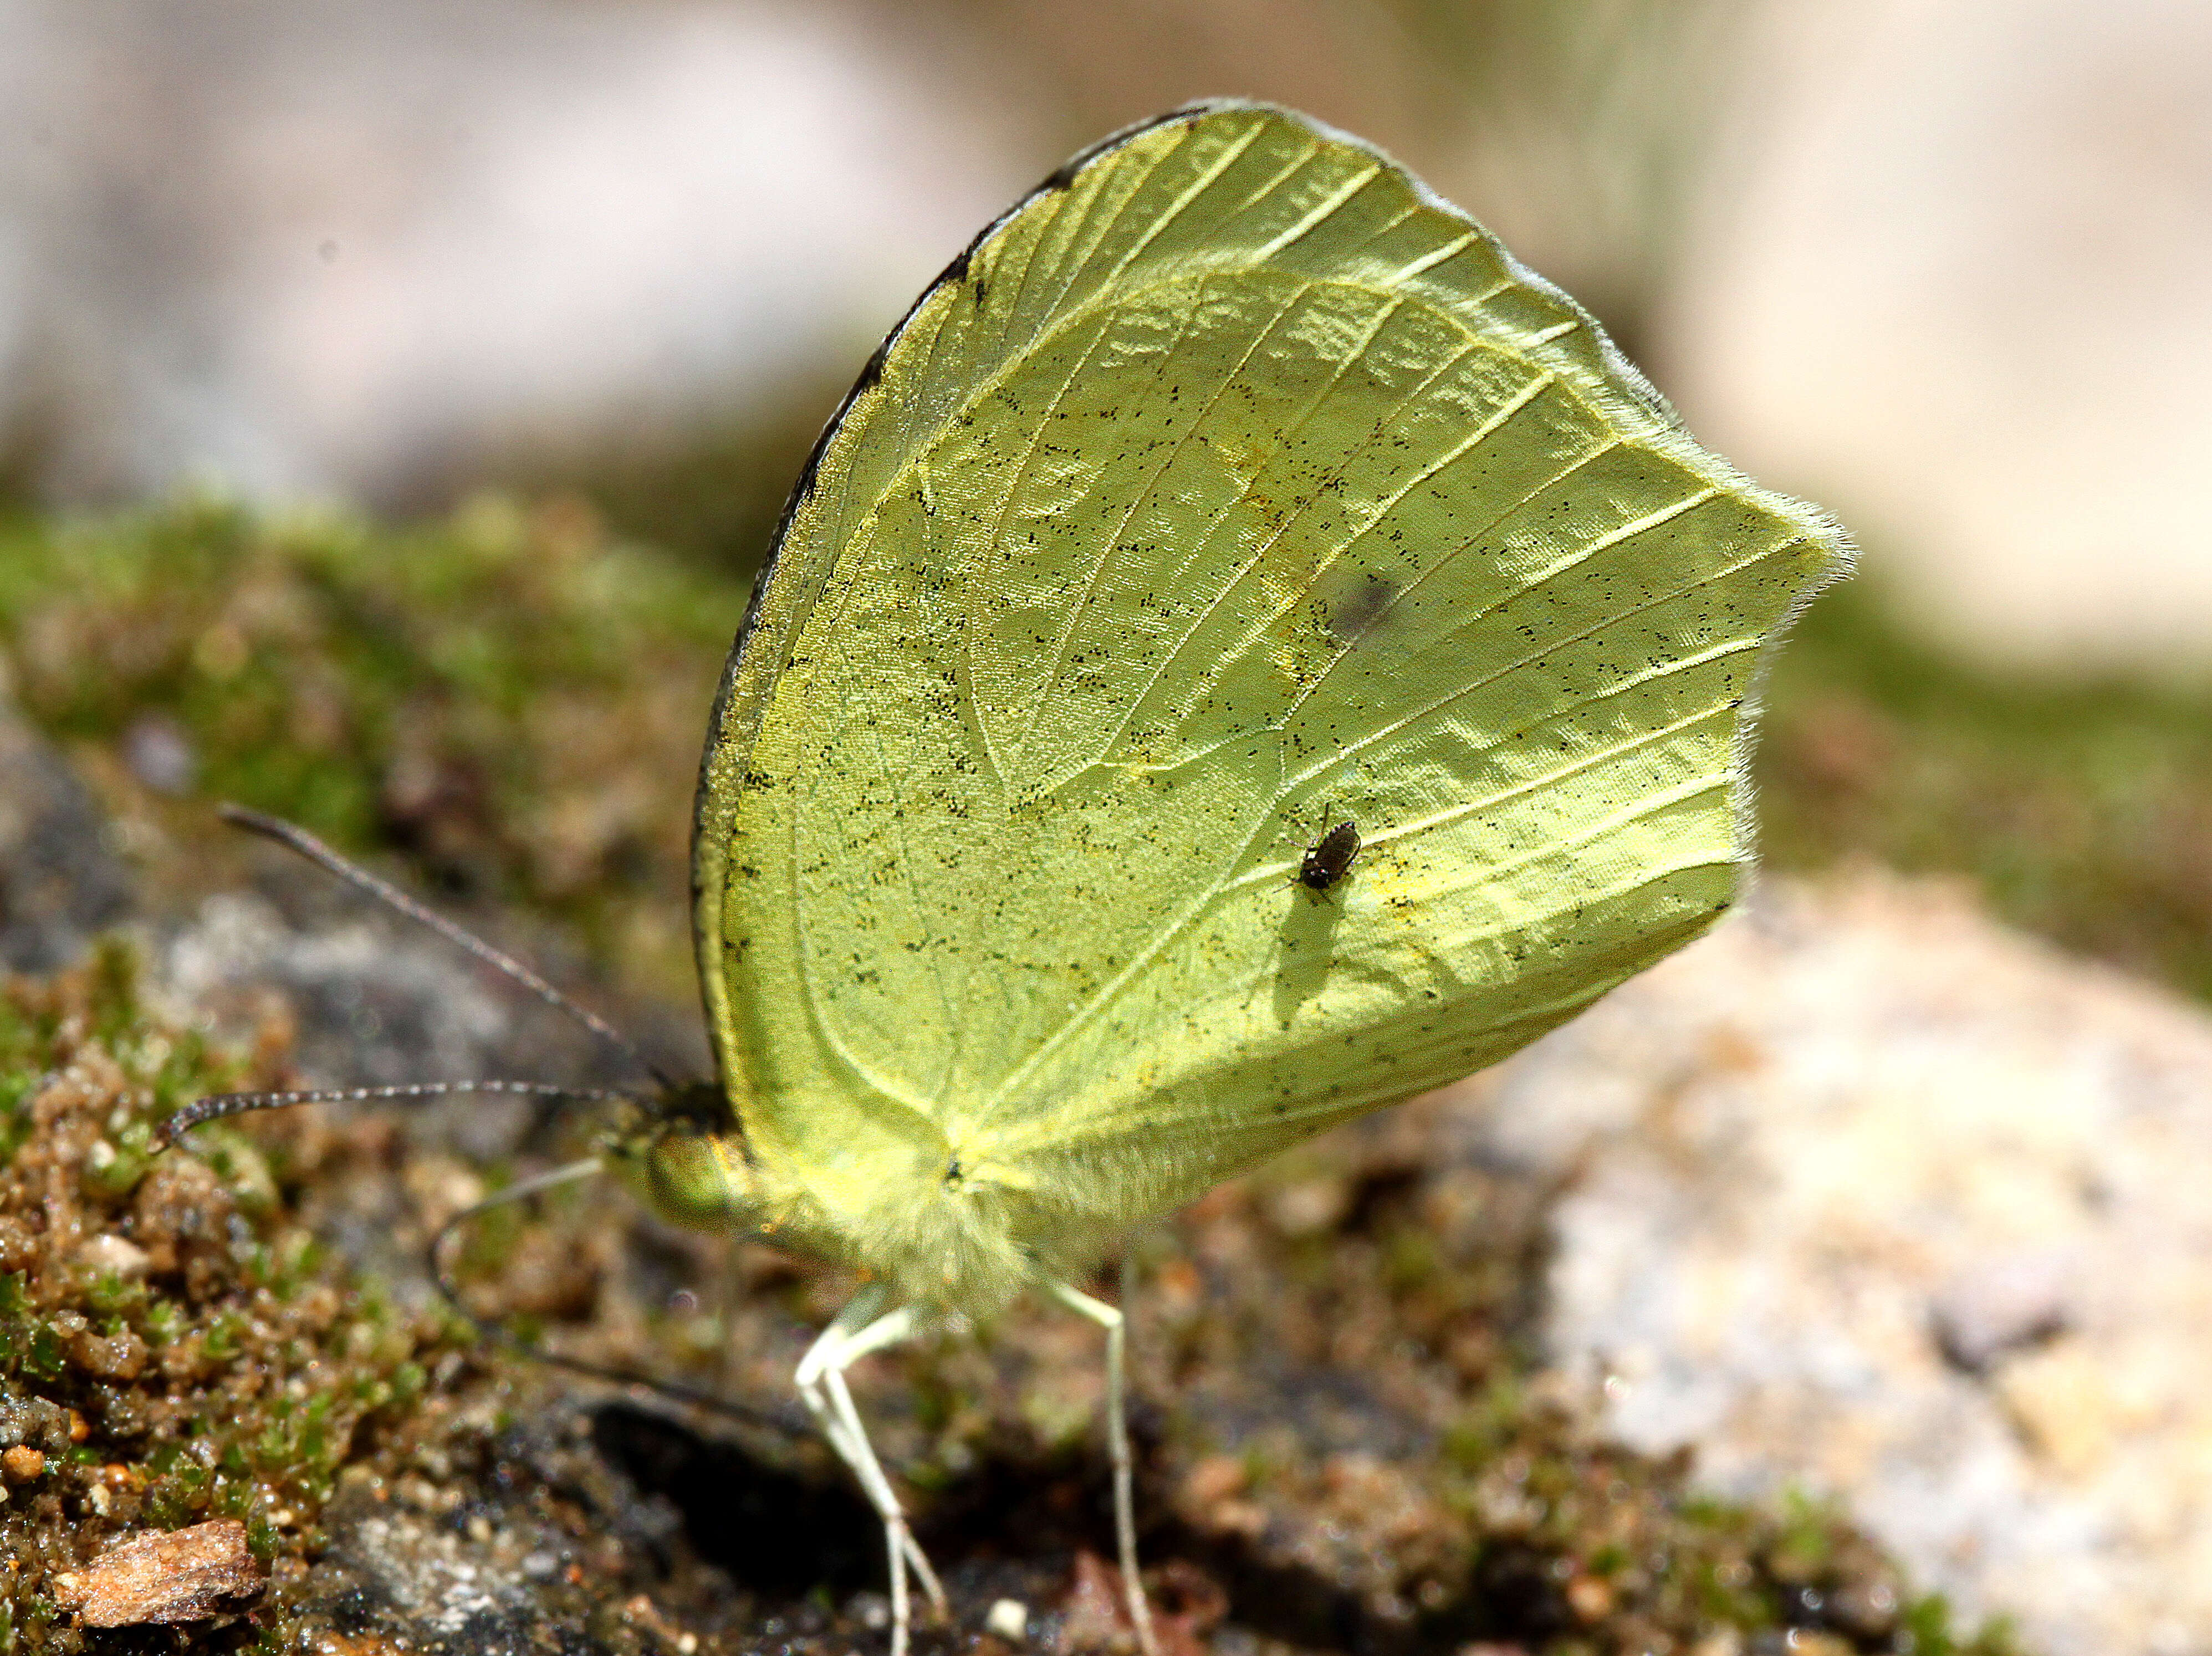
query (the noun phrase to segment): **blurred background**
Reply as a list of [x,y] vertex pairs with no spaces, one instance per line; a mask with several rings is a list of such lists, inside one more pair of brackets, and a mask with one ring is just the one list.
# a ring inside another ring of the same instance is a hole
[[[2203,714],[2212,636],[2212,10],[2197,0],[398,0],[365,8],[330,0],[0,0],[0,503],[39,525],[194,492],[273,511],[329,501],[386,525],[447,521],[495,498],[549,534],[650,545],[714,579],[742,579],[818,423],[879,333],[973,229],[1079,144],[1193,97],[1236,94],[1285,101],[1382,143],[1592,306],[1706,439],[1765,481],[1822,501],[1860,537],[1865,579],[1819,606],[1784,666],[1765,764],[1775,859],[1793,867],[1854,857],[1967,874],[2012,915],[2074,945],[2212,991],[2212,732]],[[17,690],[48,727],[88,737],[141,730],[125,690],[100,707],[41,683],[31,649]],[[33,602],[19,592],[0,618],[21,642]]]
[[0,426],[12,488],[45,504],[130,500],[204,479],[261,499],[329,495],[416,514],[490,481],[576,482],[638,527],[744,556],[807,435],[871,342],[974,227],[1079,143],[1193,97],[1232,94],[1286,101],[1382,143],[1595,308],[1708,439],[1766,479],[1824,500],[1938,628],[1990,647],[2131,664],[2148,652],[2194,664],[2212,643],[2212,532],[2198,507],[2212,432],[2212,17],[2196,0],[388,0],[373,8],[301,0],[0,0]]

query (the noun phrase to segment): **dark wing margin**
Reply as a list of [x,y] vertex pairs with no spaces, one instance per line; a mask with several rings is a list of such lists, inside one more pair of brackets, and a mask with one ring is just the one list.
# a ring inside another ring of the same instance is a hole
[[[883,363],[914,318],[941,288],[963,282],[978,251],[1028,203],[1065,191],[1086,166],[1142,135],[1230,108],[1274,108],[1272,105],[1227,97],[1190,104],[1126,126],[1068,157],[978,232],[922,289],[864,364],[822,426],[778,516],[745,608],[708,716],[708,746],[698,761],[702,781],[712,754],[712,732],[720,729],[737,678],[737,662],[749,642],[770,580],[776,575],[776,561],[799,510],[811,494],[824,457],[854,405],[883,376]],[[699,806],[707,792],[702,790],[692,800],[692,899],[699,895]]]
[[919,312],[939,290],[964,281],[977,251],[1013,218],[1035,201],[1066,191],[1084,168],[1140,136],[1173,124],[1193,123],[1208,114],[1237,108],[1288,112],[1259,101],[1230,99],[1197,101],[1122,128],[1079,151],[982,227],[935,277],[927,284],[873,351],[818,434],[779,515],[711,706],[695,798],[690,894],[695,917],[702,895],[700,875],[704,812],[708,798],[707,779],[738,675],[739,664],[750,643],[795,515],[813,494],[823,458],[857,402],[879,381],[887,356]]

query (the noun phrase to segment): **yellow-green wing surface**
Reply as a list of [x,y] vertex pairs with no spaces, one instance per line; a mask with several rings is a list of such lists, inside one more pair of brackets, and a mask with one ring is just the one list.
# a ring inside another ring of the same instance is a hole
[[[704,764],[695,847],[700,962],[723,1082],[743,1124],[749,1209],[923,1292],[973,1306],[1308,1133],[1496,1061],[1707,927],[1734,895],[1752,855],[1744,770],[1760,657],[1793,610],[1843,559],[1834,528],[1701,451],[1583,311],[1382,155],[1283,110],[1214,104],[1135,128],[1071,163],[988,229],[925,294],[865,371],[797,489],[726,679]],[[1294,880],[1307,849],[1339,822],[1356,825],[1358,859],[1325,890]]]

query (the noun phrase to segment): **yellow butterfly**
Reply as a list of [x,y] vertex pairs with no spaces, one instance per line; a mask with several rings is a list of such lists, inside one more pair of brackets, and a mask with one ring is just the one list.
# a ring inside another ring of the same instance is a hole
[[983,230],[894,328],[822,435],[787,508],[714,709],[695,818],[696,943],[720,1086],[671,1095],[658,1125],[609,1156],[660,1211],[686,1224],[757,1234],[860,1270],[863,1286],[799,1365],[798,1387],[886,1525],[897,1653],[908,1642],[908,1568],[944,1603],[852,1404],[842,1371],[946,1309],[984,1314],[1032,1288],[1104,1325],[1121,1560],[1140,1637],[1152,1641],[1136,1570],[1118,1312],[1073,1286],[1113,1238],[1299,1138],[1500,1059],[1709,926],[1735,896],[1753,856],[1747,768],[1760,668],[1790,616],[1848,560],[1837,527],[1705,453],[1582,309],[1378,151],[1291,112],[1210,102],[1133,127],[1076,157]]

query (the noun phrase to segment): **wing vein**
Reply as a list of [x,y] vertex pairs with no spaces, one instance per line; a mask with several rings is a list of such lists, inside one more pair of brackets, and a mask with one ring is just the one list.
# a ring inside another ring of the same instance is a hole
[[1162,212],[1155,222],[1127,252],[1099,285],[1107,287],[1118,281],[1127,269],[1178,217],[1256,142],[1263,129],[1256,123],[1231,145]]
[[[1120,228],[1132,205],[1144,192],[1158,170],[1193,142],[1195,126],[1183,127],[1174,143],[1162,149],[1114,203],[1109,215],[1091,237],[1085,259],[1075,261],[1043,314],[1050,315],[1060,310],[1083,276],[1084,266],[1100,246]],[[1121,267],[1117,264],[1114,272],[1099,283],[1101,289],[1109,287]]]
[[[1127,710],[1101,751],[1109,751],[1125,736],[1131,722],[1153,689],[1231,594],[1273,548],[1312,502],[1310,499],[1301,506],[1299,513],[1287,519],[1243,560],[1237,571],[1200,609],[1176,641],[1128,701]],[[1338,364],[1328,382],[1291,425],[1280,434],[1275,452],[1280,453],[1284,440],[1304,429],[1328,397],[1341,383],[1346,373],[1405,302],[1402,296],[1393,296],[1389,305],[1379,312],[1357,350],[1348,353]],[[1245,487],[1216,510],[1190,542],[1169,580],[1178,581],[1204,550],[1213,532],[1236,507],[1251,496],[1249,482]],[[1401,409],[1465,355],[1465,349],[1418,385],[1408,390],[1395,406]],[[1330,481],[1340,478],[1354,459],[1368,452],[1376,438],[1371,437],[1337,465]],[[1246,361],[1264,340],[1263,333],[1246,353]],[[1239,740],[1237,732],[1223,740]],[[1322,567],[1334,561],[1334,553]]]
[[[1507,674],[1528,666],[1564,646],[1586,640],[1604,628],[1667,604],[1772,555],[1770,548],[1637,605],[1606,616],[1579,631],[1547,640],[1537,649],[1344,746],[1335,758],[1298,774],[1298,783],[1310,781],[1345,759],[1382,740],[1457,700],[1488,687]],[[1491,617],[1512,597],[1520,597],[1581,564],[1602,548],[1595,544],[1577,549],[1498,603],[1467,618],[1437,641],[1440,644]],[[1676,508],[1626,527],[1639,533],[1659,525],[1717,494],[1708,489],[1689,498]],[[1614,545],[1633,536],[1616,533],[1609,542]]]
[[[1739,640],[1716,646],[1695,656],[1646,668],[1625,676],[1599,691],[1565,704],[1540,719],[1503,733],[1471,752],[1472,758],[1494,752],[1544,724],[1572,715],[1617,696],[1736,654],[1756,652],[1759,640]],[[1363,846],[1379,845],[1440,822],[1489,808],[1550,782],[1564,779],[1632,747],[1632,743],[1615,749],[1595,749],[1568,765],[1428,819],[1363,833]],[[1297,861],[1292,859],[1258,865],[1224,884],[1223,891],[1235,890],[1281,877]],[[1676,723],[1683,727],[1724,709],[1716,706],[1704,708]],[[1297,779],[1308,782],[1327,767],[1322,767]]]
[[1252,256],[1255,263],[1263,263],[1277,256],[1330,218],[1382,174],[1382,166],[1379,160],[1360,174],[1341,186],[1309,212],[1299,222],[1289,227],[1261,247]]
[[1481,239],[1481,232],[1470,228],[1463,234],[1401,269],[1392,278],[1393,282],[1401,282],[1448,260]]
[[[1210,410],[1234,374],[1224,376],[1219,387],[1144,488],[1135,491],[1111,533],[1103,537],[1085,580],[1082,591],[1070,604],[1055,642],[1053,664],[1036,693],[1024,726],[1024,746],[1066,669],[1068,646],[1081,625],[1094,597],[1099,579],[1114,556],[1123,531],[1174,459],[1180,454],[1205,413]],[[1175,339],[1154,366],[1153,382],[1158,384],[1188,335],[1192,320],[1202,305],[1211,272],[1201,277],[1190,306],[1178,325]]]
[[[1148,963],[1220,895],[1229,883],[1216,882],[1164,922],[1142,949],[1136,951],[1127,966],[1091,994],[1046,1038],[1003,1077],[979,1113],[978,1119],[987,1119],[1000,1102],[1057,1047],[1103,1009],[1141,966]],[[1630,616],[1672,600],[1772,555],[1770,549],[1625,613]],[[1345,748],[1327,762],[1291,778],[1293,786],[1303,786],[1381,737],[1379,733]],[[1224,860],[1224,866],[1234,866],[1255,845],[1265,818],[1250,830],[1236,855]],[[1470,686],[1434,703],[1430,710],[1480,686]],[[1559,568],[1571,567],[1578,559],[1563,560]],[[1623,617],[1608,617],[1606,624]],[[1600,628],[1585,628],[1583,635]]]

